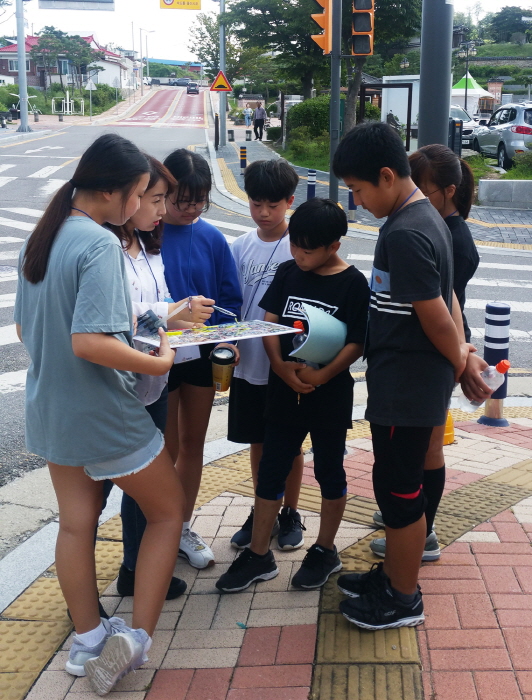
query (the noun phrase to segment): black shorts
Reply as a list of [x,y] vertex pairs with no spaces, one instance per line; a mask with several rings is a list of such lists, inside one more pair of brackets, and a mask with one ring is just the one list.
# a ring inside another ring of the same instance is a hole
[[254,385],[244,379],[233,377],[231,384],[229,399],[228,424],[228,440],[238,443],[255,444],[264,442],[265,422],[264,416],[266,403],[267,385]]
[[200,346],[201,357],[199,359],[173,365],[170,371],[168,381],[168,391],[171,392],[179,388],[182,383],[200,387],[213,387],[212,366],[212,361],[208,358],[214,346],[210,344],[207,346]]
[[384,522],[391,528],[403,528],[418,521],[424,514],[426,502],[423,490],[424,465],[433,427],[418,427],[386,426],[370,423],[374,455],[373,478],[373,486],[376,499],[383,516]]
[[322,497],[328,500],[336,500],[343,497],[347,491],[346,475],[343,465],[347,430],[343,428],[329,429],[310,429],[278,423],[266,422],[263,453],[259,466],[258,480],[256,495],[266,500],[278,500],[283,497],[287,478],[292,468],[295,457],[299,454],[306,435],[310,432],[314,456],[314,475],[320,486]]

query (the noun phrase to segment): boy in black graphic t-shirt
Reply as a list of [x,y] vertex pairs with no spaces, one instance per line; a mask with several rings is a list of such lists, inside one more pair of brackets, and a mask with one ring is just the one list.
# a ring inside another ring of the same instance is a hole
[[294,259],[281,264],[259,305],[266,311],[265,320],[293,327],[295,320],[306,322],[300,306],[305,303],[322,309],[347,325],[346,345],[329,364],[317,369],[292,361],[293,335],[264,337],[264,345],[271,363],[265,416],[266,424],[263,455],[260,463],[256,493],[252,539],[249,549],[245,549],[216,584],[219,591],[230,592],[245,590],[253,581],[273,579],[279,572],[269,545],[271,532],[292,463],[309,431],[313,443],[315,476],[321,487],[322,501],[320,530],[316,543],[309,549],[301,567],[292,580],[292,585],[305,589],[318,588],[326,582],[330,574],[342,568],[334,541],[344,510],[347,488],[343,465],[346,431],[350,428],[353,400],[353,381],[348,368],[361,355],[366,330],[369,289],[364,275],[339,257],[340,238],[347,232],[347,220],[344,212],[331,200],[313,199],[302,204],[292,216],[289,225],[291,251]]
[[411,180],[409,162],[401,139],[387,124],[369,123],[356,126],[341,142],[334,158],[333,169],[352,190],[355,203],[371,211],[377,218],[388,217],[380,232],[376,247],[371,282],[371,296],[368,334],[366,343],[368,400],[366,416],[371,425],[374,455],[373,480],[374,491],[386,528],[386,550],[384,563],[365,574],[352,574],[339,577],[338,586],[351,598],[342,602],[340,608],[346,618],[360,627],[373,630],[416,625],[424,621],[423,605],[417,579],[426,540],[425,495],[423,488],[423,467],[433,427],[444,424],[454,382],[462,375],[469,350],[464,337],[460,309],[453,292],[453,264],[450,232],[440,216]]

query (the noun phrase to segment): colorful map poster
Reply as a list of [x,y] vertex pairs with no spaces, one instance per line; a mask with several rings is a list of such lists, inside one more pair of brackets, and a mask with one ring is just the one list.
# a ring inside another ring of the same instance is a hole
[[[263,321],[252,320],[230,324],[226,324],[195,329],[188,329],[180,331],[168,331],[168,336],[170,347],[179,348],[188,346],[227,342],[242,339],[300,332],[293,328]],[[155,333],[147,336],[141,335],[134,336],[134,340],[158,347],[160,343],[159,335]]]

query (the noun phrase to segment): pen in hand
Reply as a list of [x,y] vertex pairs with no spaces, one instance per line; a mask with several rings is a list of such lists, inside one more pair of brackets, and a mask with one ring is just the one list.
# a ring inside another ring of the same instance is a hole
[[223,308],[213,304],[212,308],[221,313],[225,315],[231,316],[235,318],[236,319],[238,318],[237,314],[234,313],[230,311],[223,309]]

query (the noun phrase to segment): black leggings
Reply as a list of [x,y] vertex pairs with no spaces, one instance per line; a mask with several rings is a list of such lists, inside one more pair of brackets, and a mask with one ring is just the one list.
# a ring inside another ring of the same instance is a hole
[[[294,427],[276,423],[266,422],[263,452],[259,467],[256,495],[266,500],[278,500],[283,497],[287,478],[291,470],[295,457],[299,454],[303,441],[309,431],[305,428]],[[347,489],[346,475],[343,464],[347,429],[320,429],[310,431],[314,455],[314,474],[320,486],[322,497],[328,500],[335,500],[345,496]]]

